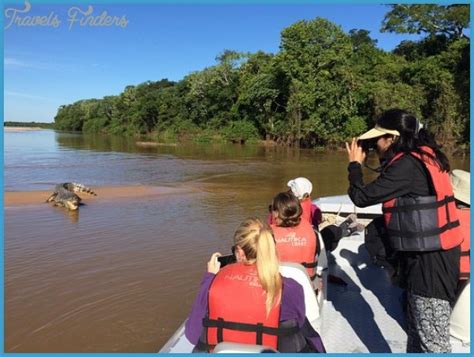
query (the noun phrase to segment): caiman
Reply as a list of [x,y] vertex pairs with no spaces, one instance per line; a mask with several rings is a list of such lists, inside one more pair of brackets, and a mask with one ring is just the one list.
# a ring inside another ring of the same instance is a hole
[[46,202],[53,202],[55,207],[56,206],[64,207],[70,210],[76,210],[78,209],[82,199],[75,192],[82,192],[87,193],[91,195],[97,196],[97,194],[83,184],[73,183],[68,183],[57,184],[54,191],[50,197],[48,198]]

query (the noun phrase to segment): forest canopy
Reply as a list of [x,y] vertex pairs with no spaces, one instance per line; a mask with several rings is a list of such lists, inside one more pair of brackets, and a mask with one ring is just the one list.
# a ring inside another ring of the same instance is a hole
[[226,49],[216,57],[216,65],[189,74],[176,83],[165,79],[127,86],[118,96],[107,96],[101,99],[86,99],[59,107],[55,120],[56,129],[88,132],[132,135],[148,134],[164,140],[194,139],[204,141],[218,138],[235,142],[243,142],[253,139],[273,140],[286,145],[307,147],[340,145],[344,140],[361,133],[373,124],[374,119],[386,109],[398,107],[412,111],[434,134],[447,149],[466,150],[469,146],[469,88],[470,38],[466,33],[469,26],[469,5],[390,5],[381,26],[381,31],[423,34],[419,41],[403,41],[393,51],[387,52],[377,47],[377,41],[371,38],[368,30],[354,29],[347,33],[339,26],[323,18],[299,21],[281,31],[280,48],[276,54],[262,52],[246,53]]

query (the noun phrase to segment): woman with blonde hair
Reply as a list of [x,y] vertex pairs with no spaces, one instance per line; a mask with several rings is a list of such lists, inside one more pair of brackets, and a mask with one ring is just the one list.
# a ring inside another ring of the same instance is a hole
[[188,340],[196,346],[194,352],[210,352],[218,342],[232,342],[248,344],[256,344],[271,347],[281,352],[325,352],[321,339],[305,318],[305,310],[303,288],[293,279],[282,277],[279,272],[279,266],[273,234],[269,226],[256,218],[249,218],[240,224],[234,236],[234,251],[236,263],[227,265],[221,268],[221,263],[217,260],[221,253],[214,253],[207,265],[207,272],[202,280],[199,292],[185,326],[185,334]]

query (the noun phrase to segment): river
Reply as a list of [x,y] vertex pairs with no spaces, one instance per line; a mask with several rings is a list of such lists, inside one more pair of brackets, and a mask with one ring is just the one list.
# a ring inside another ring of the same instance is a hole
[[[228,254],[234,230],[243,219],[249,216],[266,217],[268,205],[275,194],[286,189],[286,181],[297,176],[307,176],[313,183],[313,197],[342,194],[347,190],[347,158],[345,152],[321,152],[260,145],[202,144],[183,144],[175,146],[138,146],[134,139],[39,130],[19,132],[4,131],[5,248],[5,352],[155,352],[164,344],[189,313],[208,259],[215,250]],[[85,184],[98,193],[97,197],[83,196],[85,205],[73,213],[44,204],[44,200],[57,183],[72,181]],[[452,161],[453,168],[469,169],[469,157]]]

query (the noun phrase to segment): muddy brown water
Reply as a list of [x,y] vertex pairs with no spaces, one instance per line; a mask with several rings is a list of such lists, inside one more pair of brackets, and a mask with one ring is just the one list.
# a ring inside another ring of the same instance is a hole
[[[184,320],[189,312],[209,257],[214,251],[229,252],[233,232],[240,221],[249,216],[265,217],[268,204],[274,194],[286,188],[286,181],[297,176],[306,176],[313,181],[315,197],[346,193],[347,185],[347,160],[344,152],[319,152],[270,147],[205,144],[200,145],[152,146],[135,145],[135,140],[102,136],[91,136],[42,130],[29,132],[5,132],[4,198],[5,316],[5,352],[156,352]],[[85,204],[75,213],[43,203],[55,183],[73,181],[90,185],[98,194],[97,198],[83,195]],[[468,158],[454,160],[453,167],[468,169],[469,162]]]

